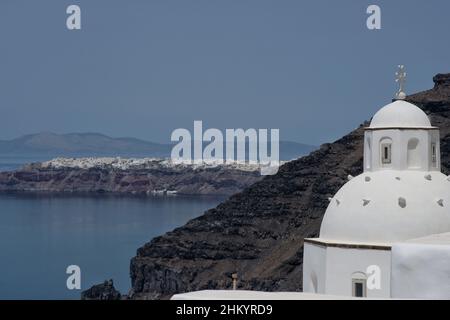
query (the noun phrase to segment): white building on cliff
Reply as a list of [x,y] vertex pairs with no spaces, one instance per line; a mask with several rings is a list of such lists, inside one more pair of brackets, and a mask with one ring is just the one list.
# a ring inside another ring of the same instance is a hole
[[[303,293],[293,292],[281,292],[273,293],[237,290],[202,291],[176,295],[172,299],[307,299],[404,298],[450,299],[450,178],[441,172],[439,128],[432,126],[426,114],[416,106],[405,101],[405,95],[401,85],[396,100],[382,108],[375,114],[369,126],[365,129],[364,144],[364,172],[356,177],[349,176],[349,180],[331,199],[322,222],[319,238],[304,239],[303,280]],[[405,79],[402,68],[398,74],[400,81]]]
[[426,114],[416,106],[403,100],[405,96],[401,91],[398,99],[379,110],[365,130],[364,145],[364,173],[349,180],[330,201],[322,222],[319,238],[305,239],[303,275],[303,287],[305,292],[335,295],[376,298],[450,298],[450,232],[450,199],[450,179],[440,172],[440,158],[439,129],[432,126]]

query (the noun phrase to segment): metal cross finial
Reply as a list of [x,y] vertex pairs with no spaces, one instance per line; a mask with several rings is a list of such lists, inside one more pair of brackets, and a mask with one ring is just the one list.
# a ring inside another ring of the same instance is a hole
[[404,91],[404,88],[406,80],[406,75],[405,66],[403,65],[398,65],[398,71],[395,73],[396,77],[395,81],[399,84],[399,88],[396,94],[396,98],[399,99],[403,99],[407,96],[406,95]]

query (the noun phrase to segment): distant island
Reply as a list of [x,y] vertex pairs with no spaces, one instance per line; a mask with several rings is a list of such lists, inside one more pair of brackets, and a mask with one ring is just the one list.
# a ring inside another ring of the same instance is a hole
[[[133,138],[114,138],[98,133],[81,133],[59,134],[48,132],[26,135],[16,139],[0,141],[0,192],[50,192],[79,193],[106,193],[164,195],[184,194],[193,195],[230,195],[239,191],[261,179],[258,166],[246,164],[224,165],[175,165],[169,160],[173,144],[161,144]],[[315,146],[292,142],[281,141],[280,146],[280,160],[284,161],[298,158],[314,150]]]
[[258,165],[245,163],[217,164],[174,164],[170,159],[146,158],[122,158],[118,157],[98,158],[58,158],[48,161],[29,164],[18,170],[6,172],[0,172],[0,192],[36,192],[59,193],[102,193],[131,194],[153,196],[193,195],[230,195],[244,189],[262,178]]

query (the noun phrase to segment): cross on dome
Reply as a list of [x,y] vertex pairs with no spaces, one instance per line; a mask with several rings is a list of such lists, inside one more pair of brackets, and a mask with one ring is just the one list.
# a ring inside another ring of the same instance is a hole
[[406,98],[406,94],[404,91],[404,87],[406,80],[406,73],[405,66],[403,65],[398,65],[398,71],[395,73],[396,77],[395,81],[399,84],[399,88],[396,94],[396,99],[400,100],[404,100]]

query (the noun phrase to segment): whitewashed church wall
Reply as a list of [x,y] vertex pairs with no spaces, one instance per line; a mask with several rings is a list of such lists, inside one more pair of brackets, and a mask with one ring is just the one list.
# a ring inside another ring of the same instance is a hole
[[352,296],[352,275],[358,271],[367,275],[367,271],[369,267],[374,266],[379,267],[380,271],[380,285],[378,289],[371,289],[367,288],[367,298],[386,298],[390,297],[390,278],[391,262],[390,251],[386,250],[360,249],[356,249],[332,247],[328,247],[327,250],[326,290],[326,294]]
[[316,293],[325,293],[326,271],[326,248],[324,247],[304,242],[303,275],[303,292]]

